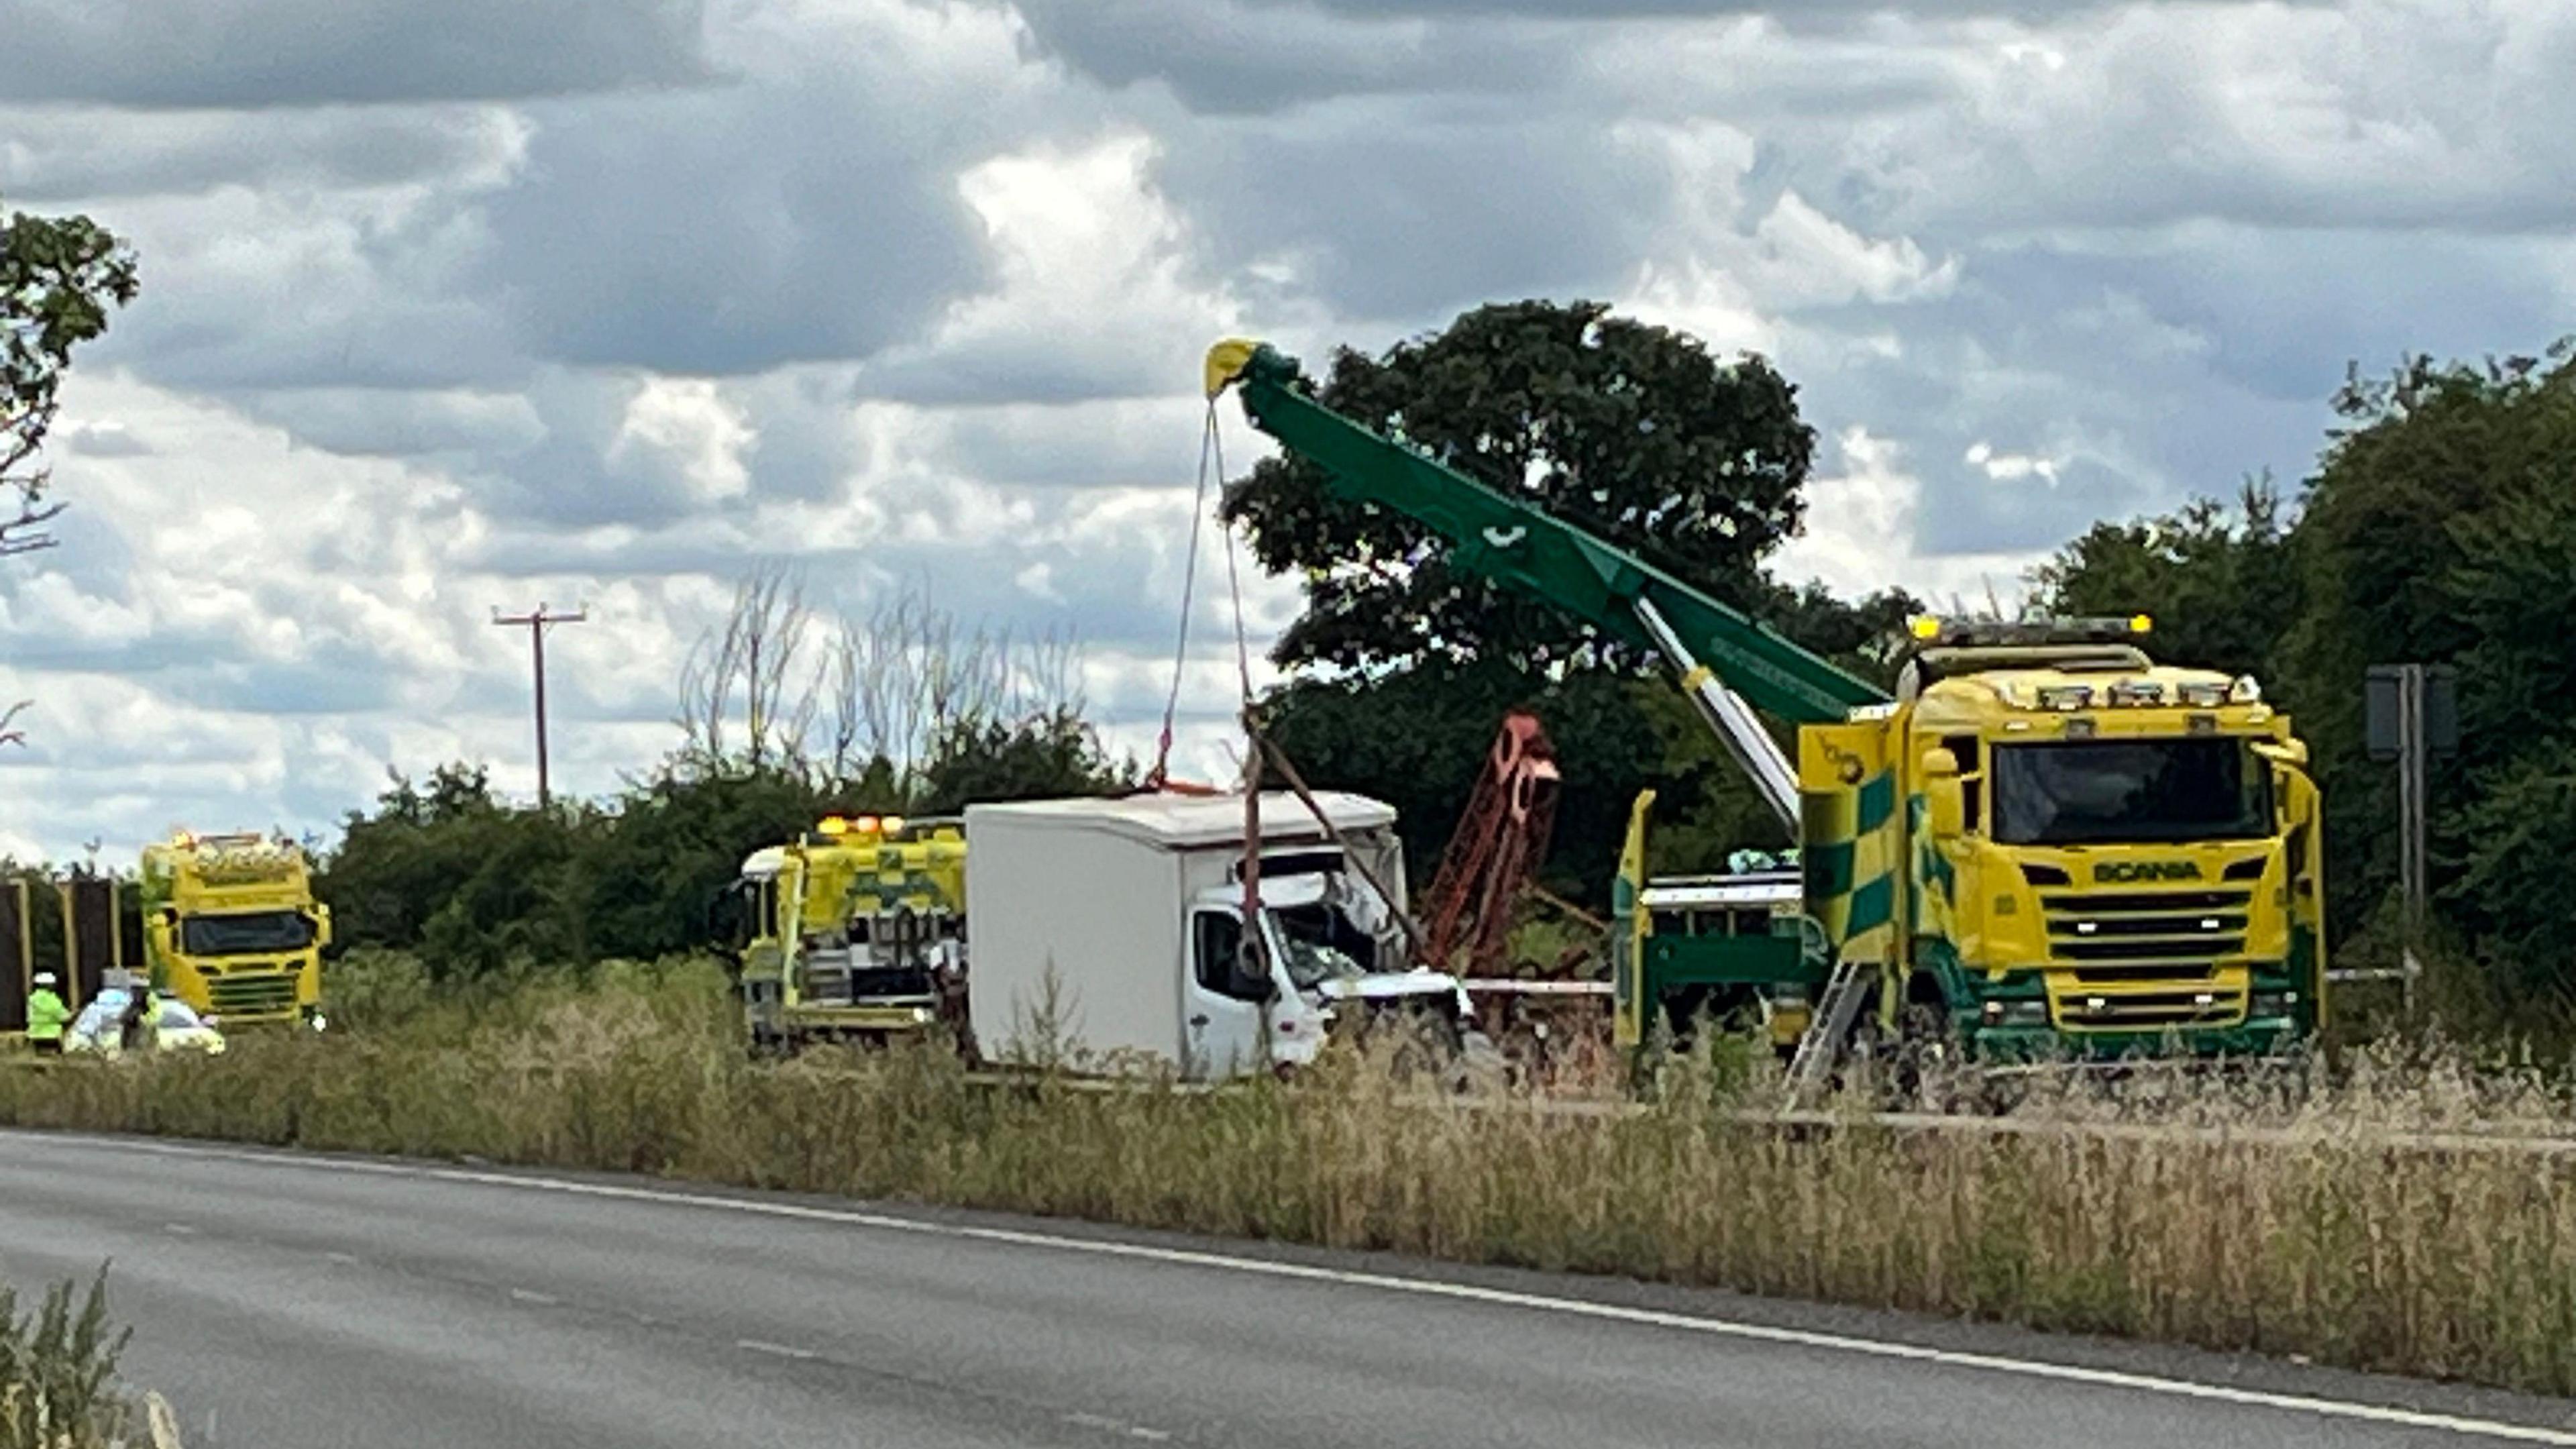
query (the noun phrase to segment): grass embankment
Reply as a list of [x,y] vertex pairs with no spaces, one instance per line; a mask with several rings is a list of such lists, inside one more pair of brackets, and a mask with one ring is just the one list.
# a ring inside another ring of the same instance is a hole
[[108,1326],[103,1276],[80,1298],[69,1283],[54,1286],[37,1307],[21,1314],[15,1290],[0,1281],[0,1449],[129,1449],[129,1445],[176,1449],[179,1442],[168,1406],[155,1397],[136,1402],[117,1387],[116,1369],[127,1335]]
[[1647,1111],[1613,1117],[1548,1114],[1519,1099],[1425,1102],[1361,1060],[1340,1060],[1303,1083],[1220,1094],[1084,1092],[1046,1081],[1009,1093],[971,1084],[954,1061],[926,1051],[753,1063],[740,1053],[722,982],[707,968],[608,968],[582,987],[534,985],[469,1001],[429,1001],[388,962],[344,972],[346,1037],[241,1040],[226,1059],[0,1074],[0,1121],[662,1174],[708,1181],[1077,1216],[1105,1221],[1603,1273],[2309,1357],[2325,1363],[2576,1393],[2576,1170],[2565,1156],[2390,1146],[2389,1126],[2576,1131],[2566,1094],[2547,1084],[2420,1066],[2266,1101],[2222,1088],[2184,1090],[2147,1108],[2160,1120],[2237,1123],[2261,1116],[2289,1140],[1903,1133],[1856,1127],[1801,1137],[1714,1112],[1718,1074],[1686,1071]]

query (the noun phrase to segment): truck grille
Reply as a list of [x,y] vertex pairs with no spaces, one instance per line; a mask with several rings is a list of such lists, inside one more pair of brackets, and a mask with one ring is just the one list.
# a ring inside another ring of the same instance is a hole
[[2211,990],[2206,988],[2094,995],[2077,992],[2062,996],[2056,1004],[2060,1023],[2072,1029],[2151,1030],[2166,1027],[2213,1026],[2231,1025],[2245,1018],[2248,1000],[2243,989]]
[[2042,897],[2052,971],[2051,1005],[2058,1026],[2072,1031],[2144,1031],[2232,1026],[2246,1018],[2250,992],[2244,968],[2221,969],[2244,956],[2249,928],[2251,891],[2239,890],[2049,892]]
[[2052,960],[2089,967],[2112,963],[2161,967],[2163,975],[2206,975],[2213,962],[2244,954],[2251,892],[2220,891],[2052,894],[2042,897]]
[[297,1007],[298,972],[292,967],[248,968],[235,966],[219,976],[210,975],[207,980],[210,1011],[230,1021],[292,1015]]

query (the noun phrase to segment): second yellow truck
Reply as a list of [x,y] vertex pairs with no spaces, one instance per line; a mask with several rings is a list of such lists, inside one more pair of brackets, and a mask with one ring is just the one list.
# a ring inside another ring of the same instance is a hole
[[298,845],[252,833],[198,836],[183,832],[142,852],[138,897],[142,912],[147,961],[153,986],[229,1028],[259,1024],[321,1025],[321,953],[330,940],[330,912],[313,894],[309,861]]

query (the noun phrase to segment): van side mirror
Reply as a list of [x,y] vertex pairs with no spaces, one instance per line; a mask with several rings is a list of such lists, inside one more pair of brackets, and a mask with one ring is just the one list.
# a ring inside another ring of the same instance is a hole
[[1928,829],[1933,838],[1940,841],[1955,840],[1964,834],[1965,803],[1958,759],[1948,748],[1937,747],[1924,752],[1920,761],[1927,801]]

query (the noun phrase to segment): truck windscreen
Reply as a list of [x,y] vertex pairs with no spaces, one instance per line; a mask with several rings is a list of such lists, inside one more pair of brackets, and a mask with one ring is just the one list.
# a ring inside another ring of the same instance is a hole
[[2241,740],[2217,737],[1997,745],[1992,751],[1993,839],[2004,844],[2168,843],[2261,837],[2272,834],[2269,773]]
[[315,936],[311,920],[292,909],[231,914],[189,916],[180,921],[181,953],[191,956],[223,956],[300,951],[311,945]]

